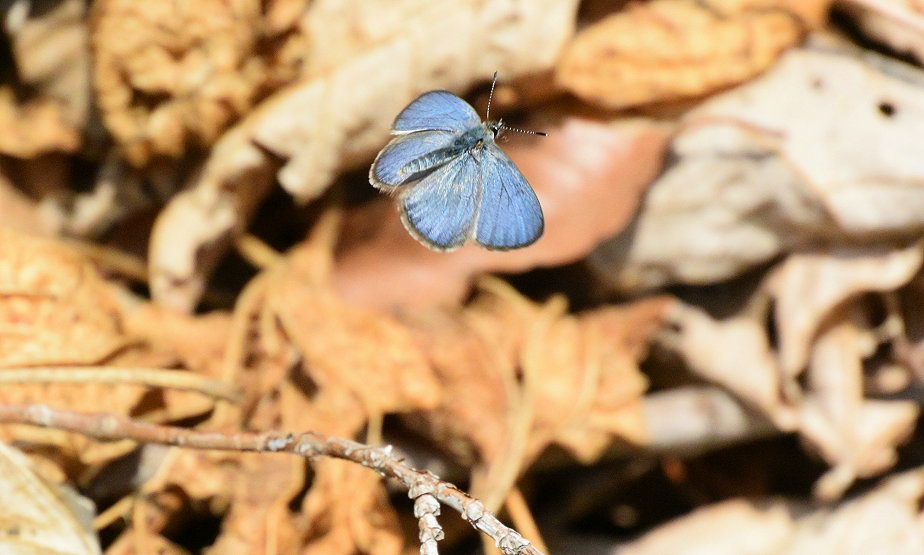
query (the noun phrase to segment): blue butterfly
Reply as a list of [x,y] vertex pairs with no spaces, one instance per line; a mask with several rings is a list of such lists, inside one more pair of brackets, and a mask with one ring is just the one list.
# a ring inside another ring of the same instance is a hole
[[[547,134],[506,127],[502,121],[481,121],[474,109],[462,99],[444,89],[423,93],[396,117],[392,132],[396,137],[378,154],[370,169],[369,182],[377,188],[398,194],[402,222],[413,237],[431,249],[442,251],[454,250],[471,240],[489,250],[508,250],[529,246],[543,234],[544,220],[539,201],[527,181],[512,161],[494,142],[504,129],[540,135]],[[487,110],[490,118],[490,103],[494,88],[493,82]]]

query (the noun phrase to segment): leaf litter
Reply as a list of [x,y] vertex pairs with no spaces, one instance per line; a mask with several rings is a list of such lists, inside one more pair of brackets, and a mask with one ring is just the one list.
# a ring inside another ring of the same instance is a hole
[[[624,6],[587,2],[206,2],[194,12],[179,4],[60,1],[46,9],[33,2],[15,2],[4,19],[12,65],[0,86],[0,116],[10,131],[1,148],[0,298],[0,405],[31,404],[232,434],[241,431],[317,432],[392,446],[401,458],[459,484],[537,543],[565,553],[593,546],[630,553],[709,551],[752,552],[920,552],[922,338],[921,105],[922,72],[898,57],[919,54],[920,9],[913,3],[878,0],[830,2],[657,0]],[[3,487],[19,512],[3,512],[3,549],[23,540],[64,553],[155,551],[401,553],[417,548],[412,504],[368,470],[344,461],[98,441],[69,431],[2,424]],[[532,247],[508,253],[426,251],[405,234],[390,199],[373,196],[363,175],[397,111],[420,91],[446,87],[484,106],[483,85],[494,70],[502,73],[495,106],[512,123],[549,132],[548,139],[514,137],[502,145],[535,187],[546,214],[546,235]],[[442,516],[442,550],[470,553],[474,532]],[[831,10],[857,23],[848,29],[829,17]]]

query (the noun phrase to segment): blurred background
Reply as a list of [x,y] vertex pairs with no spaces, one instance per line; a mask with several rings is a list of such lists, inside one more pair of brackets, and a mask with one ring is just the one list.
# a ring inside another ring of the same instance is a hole
[[[924,553],[924,453],[919,414],[924,395],[924,7],[920,0],[387,0],[219,0],[140,2],[129,0],[10,0],[0,4],[0,404],[35,404],[201,430],[318,432],[394,447],[407,462],[459,485],[544,551],[554,553]],[[288,456],[195,451],[5,424],[0,426],[1,551],[73,553],[418,553],[417,522],[405,491],[354,464]],[[404,231],[393,199],[369,186],[368,170],[402,108],[424,91],[447,88],[484,113],[493,72],[499,72],[491,115],[549,137],[508,134],[499,142],[537,191],[545,216],[545,235],[531,247],[490,253],[471,245],[447,254],[427,250]],[[441,517],[443,553],[501,553],[448,508]]]

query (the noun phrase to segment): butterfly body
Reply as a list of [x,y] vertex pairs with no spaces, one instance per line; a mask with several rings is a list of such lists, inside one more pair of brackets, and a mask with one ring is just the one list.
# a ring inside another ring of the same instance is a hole
[[482,122],[473,108],[451,92],[438,90],[422,94],[396,117],[392,133],[397,136],[379,153],[370,169],[370,182],[373,186],[397,194],[402,221],[412,236],[431,249],[445,251],[454,250],[470,240],[490,250],[509,250],[526,246],[536,241],[542,234],[544,225],[542,211],[535,193],[510,159],[495,143],[495,139],[505,127],[501,121]]

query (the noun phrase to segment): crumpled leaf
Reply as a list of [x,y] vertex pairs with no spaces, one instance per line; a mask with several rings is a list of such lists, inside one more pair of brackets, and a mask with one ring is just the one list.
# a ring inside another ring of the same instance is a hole
[[4,131],[0,136],[0,153],[19,158],[32,158],[55,151],[74,152],[81,144],[81,131],[88,121],[90,106],[89,59],[87,38],[86,4],[80,0],[65,0],[38,5],[30,2],[21,2],[4,10],[6,36],[9,40],[16,71],[15,86],[0,86],[0,126]]
[[[201,357],[208,352],[207,334],[200,332],[196,355],[179,348],[180,343],[167,332],[147,334],[147,338],[160,342],[155,346],[144,344],[145,335],[138,323],[139,319],[126,317],[125,295],[118,287],[103,280],[96,268],[69,244],[52,239],[35,237],[0,227],[0,371],[41,366],[74,366],[97,365],[154,367],[187,363],[187,369],[218,375],[216,363],[204,363]],[[36,403],[74,411],[97,412],[103,407],[112,414],[139,415],[165,410],[160,416],[181,418],[202,414],[212,407],[213,401],[194,392],[171,390],[154,390],[142,384],[110,382],[104,369],[97,369],[98,379],[74,383],[50,383],[40,380],[8,383],[0,387],[0,402],[20,404]],[[0,428],[0,439],[56,446],[62,459],[73,458],[86,465],[98,464],[123,455],[131,449],[124,444],[99,442],[60,430],[11,425]],[[183,316],[173,318],[173,332],[196,329],[188,321],[178,322]],[[69,368],[52,368],[51,372],[68,372]],[[221,328],[212,323],[211,330],[220,332]],[[158,324],[162,326],[168,321],[161,317]]]
[[887,553],[918,553],[924,550],[924,536],[921,532],[920,500],[924,494],[924,471],[916,469],[888,479],[873,490],[833,508],[811,508],[799,500],[767,499],[753,501],[734,499],[702,507],[687,515],[656,528],[633,542],[620,548],[620,553],[635,555],[670,553],[734,553],[808,555],[823,553],[860,553],[872,551]]
[[362,305],[383,308],[421,306],[462,299],[475,275],[485,272],[522,272],[538,266],[552,266],[577,261],[603,239],[617,232],[630,221],[652,177],[661,166],[665,132],[655,126],[642,123],[608,124],[570,118],[559,128],[549,130],[549,137],[511,144],[504,147],[535,189],[542,205],[546,222],[544,236],[532,246],[515,251],[498,253],[470,246],[451,253],[435,253],[417,243],[402,226],[392,202],[383,201],[356,213],[344,233],[344,244],[338,257],[336,287],[345,298]]
[[[772,349],[764,326],[754,318],[743,316],[735,316],[720,320],[713,319],[703,311],[692,306],[677,303],[672,309],[670,319],[676,330],[670,341],[671,346],[683,353],[685,361],[693,372],[709,381],[723,385],[752,407],[758,409],[781,430],[792,431],[798,426],[798,414],[795,407],[781,396],[782,377],[777,356]],[[743,373],[740,368],[748,368]]]
[[[717,97],[690,113],[672,148],[678,159],[652,187],[635,225],[599,248],[591,257],[594,266],[613,287],[629,292],[676,283],[702,284],[727,279],[787,251],[818,242],[819,232],[829,241],[865,242],[914,235],[924,227],[924,188],[919,187],[924,161],[913,145],[924,121],[919,114],[924,113],[924,73],[875,56],[815,46],[789,51],[771,71],[754,82]],[[870,149],[868,144],[889,144],[888,149]],[[853,115],[843,118],[846,109]]]
[[774,270],[768,288],[775,301],[774,316],[778,325],[781,370],[788,376],[796,376],[805,367],[816,332],[835,307],[850,298],[866,292],[895,290],[905,284],[917,273],[924,259],[924,244],[917,242],[900,249],[887,245],[833,247],[823,251],[794,253]]
[[582,31],[565,51],[557,67],[556,79],[561,86],[587,101],[613,110],[646,103],[697,96],[743,82],[768,68],[784,50],[796,44],[808,29],[820,26],[826,15],[829,0],[796,1],[790,0],[713,0],[706,2],[687,0],[657,0],[653,2],[631,4],[623,11],[610,16]]
[[190,147],[210,145],[232,123],[250,110],[269,87],[295,78],[295,67],[303,54],[293,50],[293,43],[304,40],[291,29],[296,22],[292,14],[283,18],[278,6],[293,3],[281,0],[271,2],[214,0],[197,1],[195,11],[174,3],[140,3],[129,0],[104,0],[93,5],[95,26],[92,36],[96,97],[106,126],[121,146],[123,155],[135,165],[143,165],[157,157],[177,157]]
[[[874,359],[879,347],[888,340],[874,324],[869,306],[859,298],[862,293],[898,288],[920,266],[920,245],[910,250],[852,258],[842,257],[844,252],[802,258],[794,254],[792,266],[782,265],[790,273],[786,285],[772,274],[754,296],[771,298],[775,294],[789,295],[784,302],[777,301],[779,346],[772,349],[765,325],[767,315],[740,313],[718,320],[691,306],[679,305],[671,312],[672,333],[661,340],[680,353],[693,372],[728,389],[751,407],[758,410],[782,432],[794,431],[832,467],[816,484],[816,496],[829,500],[838,498],[858,478],[876,475],[895,465],[897,448],[913,430],[920,411],[914,402],[895,399],[875,399],[866,397],[864,364]],[[790,370],[784,366],[786,351],[783,337],[805,348],[808,360]],[[881,283],[866,271],[866,266],[883,269]],[[890,258],[911,260],[902,271],[901,264],[884,264]],[[801,307],[812,317],[797,317]],[[814,326],[806,330],[806,321],[814,322]],[[845,269],[857,264],[856,273]],[[807,362],[804,379],[798,379]],[[901,271],[905,279],[894,279]]]
[[410,420],[466,464],[476,466],[473,489],[490,506],[497,507],[522,470],[547,446],[557,442],[583,463],[593,462],[616,438],[635,443],[644,443],[641,397],[648,385],[637,367],[653,331],[659,326],[670,304],[666,299],[653,299],[618,307],[606,308],[571,316],[560,298],[541,305],[534,304],[497,281],[484,281],[485,292],[464,309],[433,309],[403,316],[430,357],[444,389],[440,405]]
[[65,121],[61,104],[56,100],[44,98],[31,99],[21,104],[16,100],[12,90],[3,86],[0,90],[0,124],[4,131],[0,136],[0,153],[17,158],[31,158],[53,151],[74,151],[80,146],[79,132],[71,125]]
[[0,322],[4,323],[0,337],[0,366],[12,366],[97,363],[125,345],[126,339],[120,329],[118,306],[113,293],[89,262],[58,241],[34,237],[0,227]]
[[37,473],[35,467],[26,455],[0,441],[0,496],[4,501],[0,510],[0,551],[11,554],[48,553],[81,555],[101,553],[98,539],[90,524],[94,509],[91,501],[50,482]]
[[72,133],[78,133],[88,122],[91,102],[90,67],[90,54],[88,42],[87,4],[80,0],[57,0],[59,1],[27,4],[22,17],[14,16],[6,21],[6,28],[10,38],[18,79],[45,99],[57,101],[62,121],[72,128]]
[[864,399],[862,361],[872,355],[877,344],[864,336],[869,332],[842,317],[832,322],[815,343],[807,376],[807,391],[802,406],[802,430],[804,435],[833,467],[816,483],[816,494],[823,499],[836,499],[857,479],[876,475],[893,466],[897,459],[896,446],[912,433],[919,414],[919,407],[914,401]]
[[229,456],[218,462],[224,468],[233,467],[233,473],[221,472],[217,466],[198,469],[198,473],[177,478],[175,484],[183,489],[204,472],[215,472],[230,479],[224,483],[230,487],[229,511],[222,521],[222,531],[212,548],[218,553],[239,554],[253,553],[254,546],[276,545],[280,553],[297,551],[300,541],[299,532],[288,508],[289,501],[295,498],[305,483],[305,463],[294,456],[268,457],[263,454],[242,453]]
[[[383,12],[378,5],[355,1],[355,7],[338,2],[315,2],[305,14],[303,24],[313,29],[321,47],[307,66],[318,69],[303,80],[278,92],[220,139],[187,193],[174,199],[158,220],[150,244],[151,289],[158,302],[188,311],[196,304],[209,272],[233,234],[239,233],[273,182],[272,175],[282,160],[277,177],[284,188],[302,202],[320,195],[339,171],[367,161],[386,141],[394,117],[415,95],[434,88],[462,89],[499,71],[508,80],[522,73],[548,69],[572,29],[577,0],[488,5],[474,0],[439,4],[423,0],[405,0]],[[331,25],[333,12],[345,21],[343,25]],[[469,59],[460,60],[459,52],[478,52]],[[326,45],[341,45],[345,50],[328,49]],[[383,21],[383,13],[397,16]],[[381,71],[380,67],[392,67],[396,71]]]
[[[359,552],[374,555],[387,555],[400,553],[404,543],[395,513],[389,502],[379,476],[369,470],[344,461],[327,460],[314,464],[315,474],[311,489],[303,504],[304,521],[307,526],[305,552],[322,554]],[[349,484],[349,493],[344,492],[344,484]]]
[[[272,270],[264,308],[278,320],[288,339],[298,350],[303,360],[304,373],[321,389],[339,390],[354,397],[361,407],[359,426],[367,416],[430,408],[439,401],[439,386],[425,358],[407,330],[393,317],[346,303],[334,293],[332,281],[332,256],[330,250],[330,236],[323,237],[334,229],[330,226],[317,231],[311,240],[290,253],[287,262]],[[337,417],[346,423],[350,421],[350,415],[342,414]],[[345,424],[339,424],[337,430],[349,429]]]

